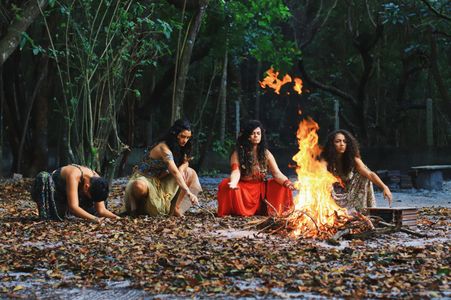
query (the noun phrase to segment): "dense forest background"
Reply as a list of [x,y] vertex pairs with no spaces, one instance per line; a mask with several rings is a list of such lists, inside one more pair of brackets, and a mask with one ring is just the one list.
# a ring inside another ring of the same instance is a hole
[[[205,158],[211,153],[226,156],[233,144],[239,122],[251,118],[259,119],[266,125],[271,147],[282,149],[296,149],[295,131],[300,118],[310,116],[319,123],[322,138],[336,126],[337,116],[340,127],[348,129],[357,136],[362,146],[368,149],[383,147],[409,149],[449,147],[451,142],[450,54],[451,2],[444,0],[383,1],[370,0],[172,0],[150,1],[118,0],[0,0],[0,94],[1,104],[0,149],[3,167],[8,166],[9,172],[33,176],[40,170],[70,162],[75,162],[93,167],[110,177],[122,175],[132,149],[147,147],[178,118],[185,116],[193,122],[195,143],[195,164],[198,169],[209,169]],[[297,95],[287,83],[278,94],[259,85],[270,66],[284,74],[303,79],[303,94]],[[427,101],[432,102],[430,118],[434,136],[427,138]]]

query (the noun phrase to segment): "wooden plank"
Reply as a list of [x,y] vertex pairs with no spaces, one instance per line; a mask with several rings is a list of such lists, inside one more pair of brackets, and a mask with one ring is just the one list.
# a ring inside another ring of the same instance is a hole
[[393,223],[398,226],[416,226],[417,218],[417,208],[411,207],[399,207],[393,208],[381,207],[379,208],[369,208],[368,211],[370,215],[377,216],[381,218],[386,222]]

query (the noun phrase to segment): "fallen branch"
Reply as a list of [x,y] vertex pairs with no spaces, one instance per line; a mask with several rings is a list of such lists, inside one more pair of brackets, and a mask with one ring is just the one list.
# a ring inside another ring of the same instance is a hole
[[399,231],[413,235],[417,237],[429,237],[428,235],[417,232],[406,228],[391,224],[386,222],[380,221],[379,224],[380,224],[387,227],[393,228]]
[[335,246],[339,246],[340,244],[340,242],[338,241],[342,236],[350,234],[351,230],[348,228],[346,228],[346,229],[338,231],[337,233],[326,241],[327,243]]

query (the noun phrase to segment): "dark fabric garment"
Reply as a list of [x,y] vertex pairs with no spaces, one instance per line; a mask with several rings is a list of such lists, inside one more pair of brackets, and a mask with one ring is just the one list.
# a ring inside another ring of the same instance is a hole
[[39,214],[40,219],[49,220],[57,220],[62,221],[64,216],[58,208],[57,203],[55,198],[56,194],[55,189],[55,183],[50,173],[44,171],[39,173],[36,177],[31,191],[32,199],[37,203]]

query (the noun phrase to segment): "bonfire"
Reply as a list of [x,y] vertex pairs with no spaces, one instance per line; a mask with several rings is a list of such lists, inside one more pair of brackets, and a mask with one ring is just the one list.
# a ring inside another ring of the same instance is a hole
[[353,234],[374,229],[372,222],[366,217],[354,210],[348,210],[337,205],[332,196],[332,188],[334,183],[338,182],[337,178],[327,171],[327,166],[319,160],[321,149],[318,144],[318,137],[317,132],[319,128],[318,124],[309,117],[300,122],[297,134],[299,152],[293,158],[296,164],[297,181],[295,185],[297,190],[297,194],[294,199],[294,205],[291,211],[284,215],[274,216],[269,218],[258,224],[258,227],[265,231],[276,232],[284,232],[289,235],[296,238],[308,238],[329,239],[342,233]]
[[[390,231],[401,231],[418,236],[424,236],[414,231],[390,224],[377,216],[367,217],[355,210],[341,207],[335,202],[332,196],[333,185],[338,182],[340,184],[339,179],[329,172],[325,163],[319,160],[321,149],[319,145],[317,132],[319,128],[318,124],[311,118],[306,118],[300,122],[297,132],[298,147],[299,151],[293,158],[296,163],[297,180],[295,186],[297,190],[293,208],[289,211],[282,215],[272,216],[262,221],[251,222],[251,226],[257,226],[261,232],[284,233],[296,238],[309,238],[326,239],[330,241],[335,241],[345,235],[357,237],[368,236],[379,233],[386,233]],[[279,79],[279,73],[271,68],[266,71],[267,76],[259,83],[262,88],[269,87],[279,94],[282,86],[293,81],[288,74]],[[298,93],[302,94],[302,80],[295,77],[293,89]],[[388,227],[388,230],[377,231],[372,223]]]
[[[272,217],[257,225],[260,229],[277,233],[283,231],[294,237],[328,239],[335,235],[342,229],[346,228],[346,232],[360,232],[374,228],[370,220],[356,211],[350,212],[336,204],[332,196],[332,186],[338,179],[327,171],[327,166],[319,160],[321,149],[318,144],[318,137],[317,133],[319,126],[314,120],[307,118],[300,122],[297,134],[299,152],[292,158],[296,163],[297,182],[296,187],[298,191],[294,201],[294,208],[285,215]],[[279,72],[271,68],[266,71],[267,76],[259,83],[262,88],[270,87],[278,95],[282,86],[293,81],[291,76],[287,74],[279,80]],[[301,79],[295,77],[293,89],[301,95],[303,83]]]

